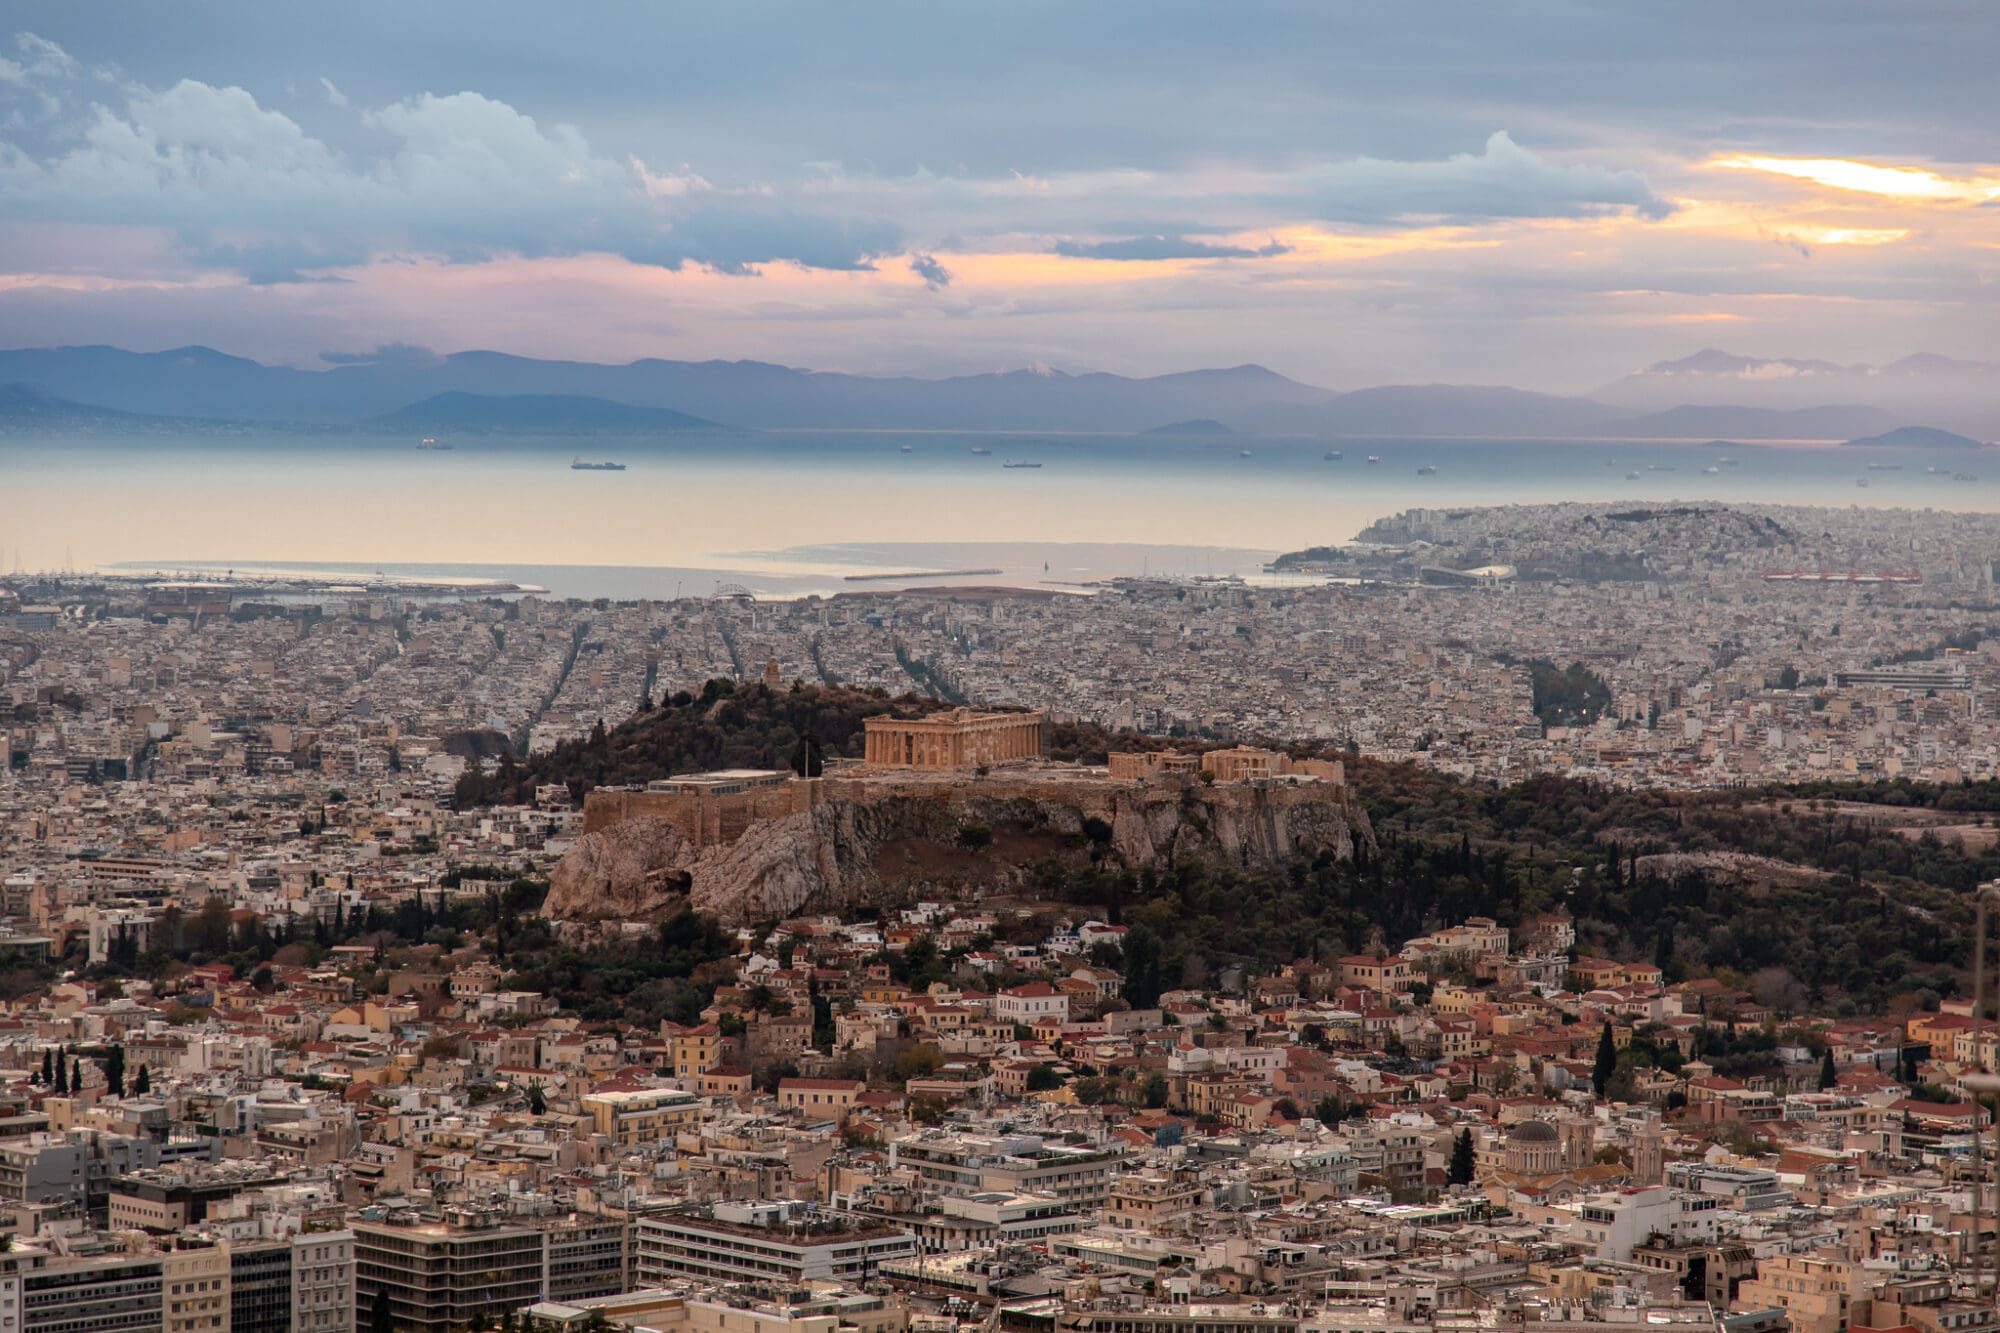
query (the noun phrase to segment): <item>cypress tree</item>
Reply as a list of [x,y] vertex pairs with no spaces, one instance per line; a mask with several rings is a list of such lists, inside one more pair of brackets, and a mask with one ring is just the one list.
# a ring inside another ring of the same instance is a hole
[[1834,1087],[1838,1077],[1831,1048],[1824,1051],[1818,1078],[1818,1089],[1825,1090]]
[[1616,1070],[1617,1052],[1611,1024],[1607,1019],[1603,1024],[1596,1053],[1592,1079],[1596,1095],[1600,1097],[1604,1096],[1608,1084]]
[[55,1063],[55,1072],[54,1089],[56,1093],[65,1095],[69,1092],[68,1069],[67,1062],[59,1059]]
[[1454,1185],[1466,1185],[1472,1182],[1475,1172],[1475,1150],[1471,1129],[1462,1129],[1455,1141],[1447,1172],[1448,1182]]
[[149,1067],[143,1064],[138,1069],[134,1083],[134,1095],[147,1095],[150,1091],[150,1080]]

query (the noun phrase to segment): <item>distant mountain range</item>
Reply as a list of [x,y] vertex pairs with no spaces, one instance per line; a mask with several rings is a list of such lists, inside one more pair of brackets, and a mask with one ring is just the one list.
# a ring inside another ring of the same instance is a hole
[[576,395],[476,395],[454,391],[439,394],[371,420],[371,424],[387,428],[483,434],[509,432],[533,433],[554,430],[637,431],[677,431],[715,428],[715,423],[670,409],[632,406],[599,398]]
[[1151,436],[1226,436],[1234,433],[1229,426],[1212,418],[1196,418],[1154,426],[1141,433]]
[[0,383],[0,433],[27,431],[46,433],[94,432],[99,433],[145,433],[230,432],[244,429],[238,423],[173,417],[123,411],[86,404],[59,397],[31,384]]
[[1710,349],[1679,360],[1652,364],[1594,392],[1590,397],[1616,409],[1656,411],[1691,403],[1785,410],[1840,404],[1864,404],[1888,413],[1899,424],[1924,424],[1988,440],[2000,434],[2000,364],[1960,360],[1928,353],[1910,355],[1884,365],[1844,364],[1812,359],[1746,357]]
[[1977,449],[1983,447],[1980,441],[1951,432],[1931,428],[1910,426],[1897,428],[1871,437],[1852,439],[1845,442],[1848,446],[1864,447]]
[[197,346],[151,353],[88,345],[0,352],[0,428],[86,427],[107,430],[291,428],[429,433],[668,431],[715,429],[912,429],[1179,434],[1222,425],[1231,433],[1350,437],[1846,440],[1909,426],[1938,427],[1983,439],[2000,433],[2000,367],[1919,354],[1877,369],[1817,361],[1749,358],[1713,351],[1645,368],[1585,398],[1491,386],[1393,385],[1340,392],[1297,382],[1255,364],[1141,378],[1032,369],[931,380],[818,372],[756,362],[642,360],[623,365],[533,359],[480,350],[441,356],[410,348],[347,358],[322,371],[267,365]]

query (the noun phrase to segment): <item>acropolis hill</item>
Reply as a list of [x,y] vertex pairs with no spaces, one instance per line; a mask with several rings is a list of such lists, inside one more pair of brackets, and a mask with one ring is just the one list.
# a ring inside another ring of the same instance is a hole
[[650,921],[691,905],[730,923],[902,900],[950,886],[1025,887],[1031,867],[1049,859],[1113,856],[1134,867],[1164,866],[1190,857],[1244,866],[1265,865],[1299,852],[1352,856],[1356,840],[1373,842],[1365,815],[1353,803],[1340,765],[1245,748],[1186,754],[1117,755],[1104,767],[1048,762],[1034,752],[1043,720],[1039,713],[978,714],[961,710],[917,720],[869,718],[866,759],[806,779],[782,770],[731,770],[589,793],[584,836],[559,866],[544,912],[561,921]]

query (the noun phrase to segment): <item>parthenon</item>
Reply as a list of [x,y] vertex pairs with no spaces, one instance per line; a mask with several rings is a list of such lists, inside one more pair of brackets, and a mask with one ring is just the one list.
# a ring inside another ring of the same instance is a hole
[[1041,754],[1044,711],[980,713],[961,708],[915,720],[902,720],[881,716],[866,718],[865,762],[872,767],[948,770],[977,768],[1038,758]]

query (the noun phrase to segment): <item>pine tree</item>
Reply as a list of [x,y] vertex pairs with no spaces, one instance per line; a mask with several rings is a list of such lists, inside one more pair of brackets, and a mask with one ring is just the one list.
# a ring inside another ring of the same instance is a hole
[[1607,1019],[1603,1024],[1595,1058],[1592,1079],[1596,1095],[1602,1097],[1616,1069],[1617,1061],[1617,1050],[1611,1024]]
[[536,1082],[531,1084],[527,1094],[527,1103],[530,1114],[537,1117],[541,1116],[546,1110],[546,1100],[540,1084]]
[[1469,1128],[1461,1131],[1455,1140],[1447,1172],[1448,1182],[1454,1185],[1466,1185],[1472,1182],[1475,1172],[1475,1148],[1472,1134]]
[[1818,1080],[1818,1086],[1820,1090],[1830,1089],[1836,1085],[1838,1077],[1832,1051],[1830,1046],[1823,1054]]

